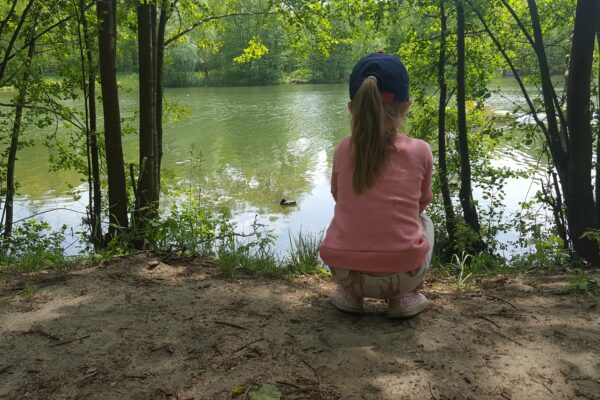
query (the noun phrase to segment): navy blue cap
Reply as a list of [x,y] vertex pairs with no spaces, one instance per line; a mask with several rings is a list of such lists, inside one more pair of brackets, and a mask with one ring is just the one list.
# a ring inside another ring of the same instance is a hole
[[370,76],[374,76],[377,80],[377,84],[384,102],[403,101],[410,99],[409,90],[409,75],[402,61],[395,55],[380,52],[368,55],[359,60],[355,66],[350,76],[349,83],[349,87],[350,99],[352,100],[364,80]]

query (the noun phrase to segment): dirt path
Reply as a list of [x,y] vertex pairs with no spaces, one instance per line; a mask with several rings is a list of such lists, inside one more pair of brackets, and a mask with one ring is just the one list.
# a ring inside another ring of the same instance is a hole
[[40,288],[32,297],[21,294],[22,282],[4,282],[0,288],[0,399],[245,399],[264,384],[272,384],[287,399],[600,399],[600,314],[592,298],[572,293],[563,279],[554,275],[482,281],[478,289],[461,293],[432,276],[425,292],[433,305],[420,316],[403,322],[384,318],[384,303],[368,303],[370,314],[363,316],[343,315],[326,302],[332,286],[327,278],[309,277],[294,281],[249,279],[225,280],[209,265],[159,265],[150,270],[146,260],[135,259],[60,275],[44,274],[26,278]]

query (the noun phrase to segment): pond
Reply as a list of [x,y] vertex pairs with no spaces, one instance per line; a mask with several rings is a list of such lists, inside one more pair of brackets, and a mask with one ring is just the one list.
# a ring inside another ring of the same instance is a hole
[[[168,101],[189,108],[185,118],[165,124],[163,165],[165,181],[203,190],[197,196],[209,199],[211,203],[230,210],[241,231],[248,231],[255,217],[271,229],[277,238],[276,247],[283,250],[289,247],[289,236],[301,231],[318,233],[324,230],[332,217],[333,203],[329,190],[329,177],[333,151],[340,140],[349,134],[349,117],[347,109],[347,86],[341,85],[290,85],[258,87],[168,89],[165,94]],[[37,145],[20,150],[17,167],[18,195],[16,202],[15,220],[37,213],[54,227],[64,223],[76,230],[82,230],[82,219],[87,201],[87,185],[73,172],[49,172],[47,149]],[[519,203],[536,193],[529,180],[512,179],[508,181],[506,206],[509,213],[519,208]],[[493,109],[511,110],[511,102],[521,100],[516,85],[502,82],[502,95],[493,96],[488,102]],[[508,146],[500,154],[495,162],[510,165],[527,167],[535,164],[536,158]],[[137,162],[138,136],[131,134],[124,137],[126,162]],[[124,115],[134,115],[137,104],[137,92],[125,92],[120,95]],[[278,204],[282,198],[298,201],[296,207],[283,208]],[[42,137],[45,133],[29,128],[24,137]],[[75,237],[67,246],[72,254],[81,247]],[[81,197],[75,201],[69,191],[77,192]],[[0,97],[9,98],[11,93],[3,92]]]

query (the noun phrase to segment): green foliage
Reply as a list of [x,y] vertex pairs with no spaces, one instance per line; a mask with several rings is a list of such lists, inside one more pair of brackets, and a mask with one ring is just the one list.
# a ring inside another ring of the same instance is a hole
[[165,218],[152,222],[145,235],[151,249],[163,252],[175,252],[179,254],[193,256],[208,256],[213,255],[218,227],[229,226],[225,223],[224,216],[218,217],[199,204],[196,200],[191,199],[182,203],[177,204],[171,207]]
[[542,240],[534,240],[533,242],[534,250],[525,254],[514,257],[511,261],[515,266],[523,268],[548,269],[559,266],[566,265],[570,260],[570,253],[564,246],[563,240],[559,237],[555,235],[551,235],[547,238]]
[[269,53],[269,49],[262,43],[258,37],[254,36],[250,40],[247,47],[244,49],[243,54],[239,56],[234,58],[233,61],[237,63],[247,63],[256,60],[260,60],[264,56]]
[[258,390],[250,393],[250,400],[280,400],[283,396],[276,386],[269,384],[263,384]]
[[58,231],[53,231],[47,222],[31,219],[20,224],[16,225],[13,231],[8,243],[4,243],[4,249],[0,255],[0,264],[4,269],[25,272],[33,272],[48,268],[67,268],[72,265],[76,261],[67,257],[63,248],[66,238],[67,226],[63,225]]
[[323,236],[323,232],[316,234],[303,234],[301,230],[296,237],[289,236],[290,248],[290,255],[289,253],[287,268],[292,273],[316,273],[324,271],[324,267],[319,255],[320,246]]
[[29,219],[20,224],[15,226],[10,241],[8,254],[17,256],[33,252],[44,252],[58,255],[62,254],[62,244],[64,243],[66,234],[68,228],[65,224],[57,231],[52,231],[50,225],[44,221]]
[[29,298],[33,296],[38,292],[39,288],[39,286],[34,283],[28,282],[26,282],[23,288],[19,292],[20,295],[24,297]]
[[[226,2],[181,0],[167,25],[167,40],[196,24],[196,28],[166,46],[164,74],[165,86],[230,85],[270,84],[280,82],[344,82],[355,60],[368,52],[382,50],[399,54],[409,68],[415,106],[411,113],[411,135],[435,143],[437,100],[437,61],[441,31],[438,1],[397,2],[369,0],[286,0],[278,2],[255,0]],[[487,36],[479,34],[483,27],[470,8],[478,8],[530,85],[538,84],[536,59],[513,18],[500,3],[471,0],[467,9],[467,105],[473,184],[479,191],[478,210],[483,228],[479,235],[459,221],[453,242],[443,260],[451,260],[458,270],[458,282],[467,282],[471,277],[494,268],[505,268],[505,261],[494,256],[517,246],[524,254],[512,260],[517,267],[540,268],[568,263],[570,255],[552,229],[553,222],[542,213],[549,211],[547,189],[524,203],[514,216],[505,211],[506,184],[510,179],[532,177],[532,172],[494,165],[499,148],[505,150],[509,137],[513,146],[524,149],[547,163],[539,129],[532,125],[495,119],[484,104],[491,94],[490,81],[505,64]],[[25,104],[39,106],[25,111],[19,150],[40,142],[48,152],[52,171],[73,170],[86,181],[89,170],[83,105],[85,84],[79,51],[81,30],[73,3],[62,0],[51,0],[37,3],[41,14],[38,30],[43,49],[36,54],[27,79],[23,79],[24,51],[13,53],[1,86],[27,89]],[[272,234],[263,226],[255,226],[251,237],[239,237],[224,216],[218,216],[193,201],[183,201],[165,211],[161,220],[150,223],[143,232],[129,231],[118,236],[110,243],[111,253],[127,253],[135,239],[144,236],[150,249],[184,255],[219,256],[224,271],[277,274],[320,271],[317,236],[290,238],[291,252],[288,258],[275,256]],[[64,229],[51,235],[47,228],[25,224],[18,228],[2,258],[26,271],[62,264],[67,260],[60,247],[64,242]],[[563,75],[573,22],[574,0],[537,0],[551,68],[558,75]],[[118,2],[119,72],[137,72],[135,2]],[[456,107],[451,97],[447,106],[448,167],[452,194],[457,192],[456,180],[460,170],[456,144]],[[456,57],[453,30],[456,22],[453,2],[446,2],[450,35],[444,65],[450,94],[455,92]],[[14,106],[0,109],[0,184],[6,180],[6,154],[14,118]],[[165,106],[165,122],[180,119],[185,113],[183,109],[167,102]],[[443,213],[437,198],[431,212],[444,241]],[[519,18],[529,27],[527,3],[511,1]],[[92,39],[97,37],[97,23],[92,6],[86,14]],[[131,122],[124,132],[137,132],[134,113],[124,112],[121,117]],[[513,231],[519,236],[513,244],[500,243],[500,236]],[[23,49],[25,33],[33,27],[29,18],[15,45]],[[7,19],[4,33],[8,39],[16,26],[16,18]],[[136,89],[137,81],[124,76],[122,88]],[[589,231],[583,235],[600,243],[599,231]],[[94,56],[89,68],[97,68],[97,45],[93,39]],[[475,248],[482,238],[487,245],[485,254]],[[534,106],[541,111],[543,103],[533,95]],[[522,104],[514,104],[513,112],[523,112]],[[168,0],[158,3],[159,8],[173,4]],[[6,48],[8,40],[0,42],[0,53]],[[50,31],[43,29],[65,19]],[[19,102],[17,96],[11,96],[13,103]],[[200,188],[202,178],[193,183]]]
[[569,274],[565,275],[566,278],[570,285],[574,290],[581,291],[586,293],[591,294],[599,288],[599,283],[597,279],[591,278],[588,271],[584,271],[577,269],[574,274]]
[[476,248],[481,239],[481,236],[467,225],[462,220],[458,220],[456,225],[455,236],[455,240],[452,245],[454,254],[463,254],[473,252]]
[[444,266],[443,270],[445,270],[447,274],[453,278],[453,284],[457,290],[462,291],[468,290],[470,287],[469,283],[474,273],[469,269],[470,263],[470,259],[472,259],[472,256],[463,252],[461,256],[454,254],[452,258],[452,262]]
[[459,271],[458,277],[457,275],[456,279],[456,283],[459,288],[466,288],[468,282],[474,273],[470,272],[466,272],[467,268],[468,259],[469,255],[465,255],[463,252],[463,257],[459,258],[456,254],[454,260]]
[[584,232],[581,236],[581,238],[586,238],[590,240],[596,241],[599,245],[600,243],[600,229],[588,229],[588,230]]
[[273,249],[274,237],[264,224],[259,223],[255,217],[252,227],[252,234],[246,235],[240,240],[234,235],[230,235],[223,240],[219,245],[217,252],[219,266],[223,274],[227,276],[233,276],[240,273],[251,275],[268,276],[278,276],[283,274],[287,271],[280,267],[280,261],[274,253]]
[[197,57],[197,50],[195,46],[189,44],[185,45],[181,45],[168,47],[165,52],[165,60],[163,78],[164,87],[184,87],[199,86],[200,82],[200,78],[196,71],[198,62]]
[[475,278],[499,274],[509,274],[519,271],[502,258],[486,252],[481,252],[477,254],[470,254],[465,252],[461,252],[459,257],[458,253],[452,254],[450,262],[445,262],[439,258],[439,256],[434,257],[433,265],[438,265],[441,271],[452,278],[454,285],[461,290],[470,288],[470,282]]

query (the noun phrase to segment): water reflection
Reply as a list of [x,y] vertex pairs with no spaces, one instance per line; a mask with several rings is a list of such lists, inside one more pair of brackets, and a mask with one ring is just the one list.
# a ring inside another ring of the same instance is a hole
[[[346,85],[289,85],[283,86],[248,88],[196,88],[167,90],[166,98],[190,109],[187,118],[165,124],[164,143],[164,160],[165,180],[187,188],[199,188],[202,197],[216,206],[229,208],[242,229],[248,230],[258,213],[261,222],[267,223],[277,236],[277,246],[283,250],[289,246],[288,235],[303,231],[320,232],[327,226],[333,214],[333,201],[329,192],[329,174],[333,150],[339,141],[349,133]],[[80,184],[80,177],[71,172],[49,173],[46,152],[40,145],[22,150],[17,167],[18,179],[21,185],[17,202],[17,219],[53,207],[67,207],[79,212],[84,211],[87,197],[86,186]],[[530,184],[522,179],[510,179],[507,186],[507,213],[518,209],[518,203],[535,193],[535,187],[527,193],[521,190]],[[506,147],[497,158],[499,164],[529,168],[537,162],[529,155]],[[75,228],[81,227],[81,214],[63,211],[44,214],[43,218],[54,224],[66,223]],[[123,137],[127,162],[137,162],[138,138],[134,135]],[[124,114],[133,113],[137,107],[137,93],[125,93],[122,99]],[[70,185],[85,193],[77,202],[64,195]],[[298,207],[283,208],[278,204],[281,198],[298,200]],[[517,101],[520,95],[509,93],[497,98],[506,101],[507,96],[513,96],[512,102]],[[492,108],[506,109],[506,103],[494,104],[493,97],[490,104]]]

